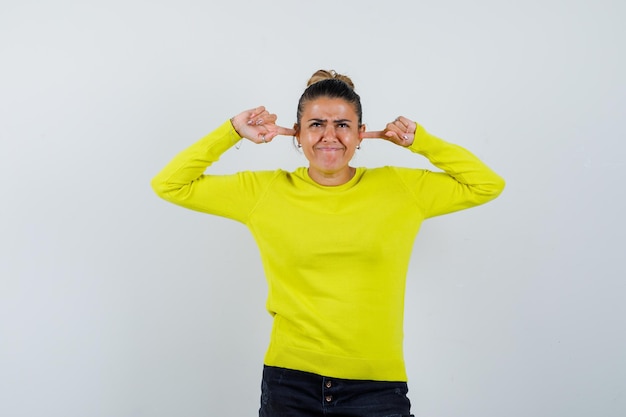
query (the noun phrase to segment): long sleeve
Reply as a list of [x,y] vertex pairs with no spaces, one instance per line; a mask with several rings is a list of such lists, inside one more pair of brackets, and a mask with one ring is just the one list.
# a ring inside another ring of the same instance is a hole
[[420,206],[424,209],[425,217],[432,217],[483,204],[497,197],[505,187],[505,180],[496,173],[469,151],[460,146],[449,143],[429,133],[418,124],[413,144],[408,148],[413,152],[423,155],[434,165],[445,172],[438,172],[422,171],[418,178],[413,178],[408,186],[414,192]]
[[205,170],[214,163],[218,161],[221,155],[241,139],[230,122],[226,121],[222,125],[176,156],[152,179],[151,184],[157,195],[166,200],[175,204],[194,210],[225,217],[244,222],[255,203],[265,179],[274,175],[269,172],[256,173],[245,172],[229,175],[206,175]]

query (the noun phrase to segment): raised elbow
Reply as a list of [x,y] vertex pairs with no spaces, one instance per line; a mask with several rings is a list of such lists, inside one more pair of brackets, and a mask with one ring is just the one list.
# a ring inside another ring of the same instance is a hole
[[158,175],[151,179],[150,184],[153,190],[157,195],[158,196],[165,199],[168,191],[167,183]]
[[506,181],[501,176],[497,176],[497,177],[494,183],[494,192],[496,196],[500,195],[505,188],[506,184]]
[[479,184],[472,186],[473,191],[476,204],[483,204],[492,200],[496,198],[501,194],[505,187],[505,180],[501,177],[495,174],[494,174],[492,178]]
[[500,175],[495,175],[488,185],[483,186],[481,192],[487,201],[493,200],[499,196],[503,191],[506,185],[505,181]]

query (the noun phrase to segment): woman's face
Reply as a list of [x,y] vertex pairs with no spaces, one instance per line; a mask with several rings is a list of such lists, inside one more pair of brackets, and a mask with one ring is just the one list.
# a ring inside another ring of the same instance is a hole
[[296,136],[309,163],[309,176],[318,183],[325,185],[340,185],[350,180],[354,173],[354,169],[349,167],[349,163],[362,139],[361,135],[365,130],[365,126],[358,126],[358,117],[353,105],[340,98],[321,97],[305,104]]

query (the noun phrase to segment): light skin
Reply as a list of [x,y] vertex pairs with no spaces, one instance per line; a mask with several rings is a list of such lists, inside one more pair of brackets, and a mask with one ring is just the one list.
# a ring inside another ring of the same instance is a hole
[[348,165],[362,139],[362,135],[365,131],[365,125],[359,126],[357,115],[352,105],[342,99],[322,97],[308,103],[303,110],[300,125],[295,126],[295,136],[298,141],[305,156],[309,162],[308,172],[310,177],[319,184],[327,186],[334,186],[346,183],[355,175],[355,168]]
[[297,139],[309,164],[308,172],[311,179],[324,186],[335,186],[347,183],[354,175],[356,170],[348,164],[363,139],[383,139],[404,147],[412,145],[416,126],[415,122],[402,116],[387,124],[383,131],[366,131],[365,125],[358,125],[358,116],[353,105],[340,98],[321,97],[306,103],[303,109],[300,125],[296,124],[293,129],[285,128],[276,124],[277,116],[268,112],[263,106],[242,112],[230,120],[239,135],[257,144],[270,143],[277,135],[293,136]]

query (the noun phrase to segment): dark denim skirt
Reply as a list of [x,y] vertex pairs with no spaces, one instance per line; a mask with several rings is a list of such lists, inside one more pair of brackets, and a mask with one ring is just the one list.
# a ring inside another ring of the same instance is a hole
[[410,402],[407,396],[408,389],[406,382],[391,382],[352,380],[327,377],[305,372],[275,367],[265,366],[263,372],[261,396],[260,417],[322,417],[326,416],[341,417],[413,417],[410,413]]

